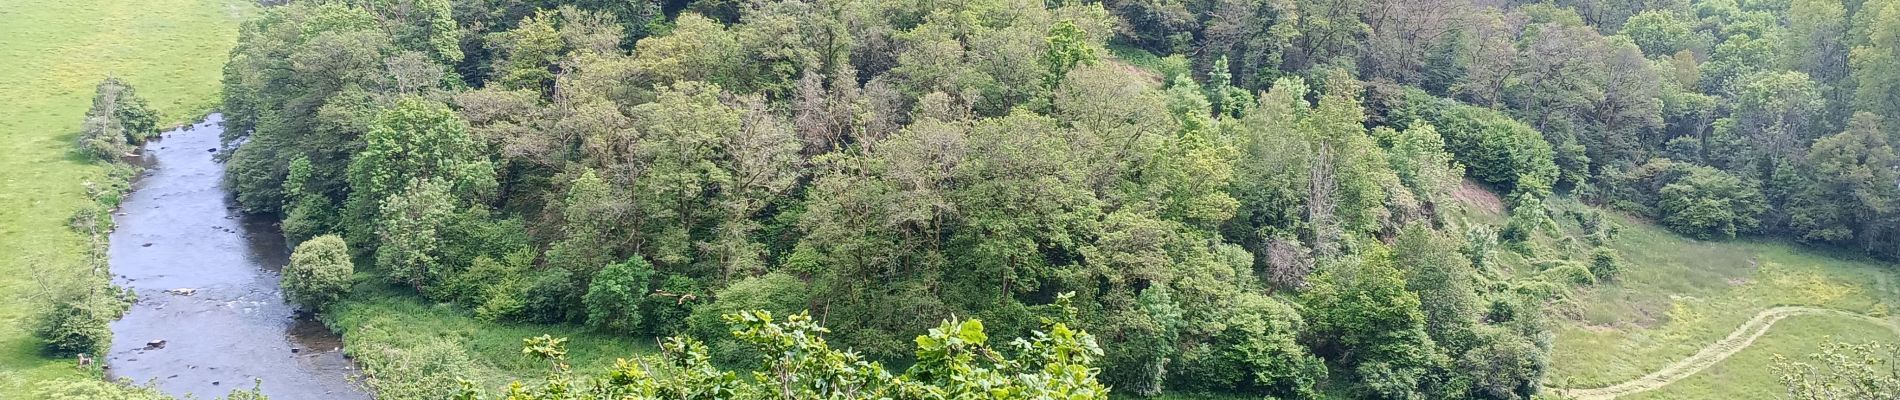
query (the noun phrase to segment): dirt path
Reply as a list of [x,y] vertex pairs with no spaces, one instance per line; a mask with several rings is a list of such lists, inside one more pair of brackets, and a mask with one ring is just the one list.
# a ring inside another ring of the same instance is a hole
[[1783,306],[1767,309],[1757,314],[1726,337],[1704,348],[1691,356],[1637,379],[1602,388],[1586,389],[1552,389],[1554,393],[1563,397],[1581,400],[1606,400],[1660,388],[1676,381],[1693,375],[1740,352],[1766,333],[1777,322],[1785,318],[1802,315],[1834,315],[1870,321],[1893,329],[1896,333],[1900,333],[1900,327],[1886,320],[1861,314],[1838,310],[1797,306]]

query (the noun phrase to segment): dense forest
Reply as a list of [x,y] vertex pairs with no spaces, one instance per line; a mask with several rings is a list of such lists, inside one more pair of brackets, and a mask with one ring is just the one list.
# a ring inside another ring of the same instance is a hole
[[[583,325],[636,340],[669,335],[667,375],[630,366],[605,379],[662,398],[722,395],[667,391],[666,386],[723,387],[717,368],[760,368],[759,350],[811,357],[768,367],[895,382],[876,394],[815,382],[810,396],[932,398],[902,383],[969,373],[1078,397],[1208,392],[1279,398],[1527,398],[1538,393],[1552,344],[1542,305],[1567,287],[1617,279],[1620,257],[1601,242],[1617,232],[1598,215],[1553,213],[1545,201],[1560,195],[1648,217],[1681,234],[1714,240],[1754,235],[1900,258],[1900,51],[1900,0],[1333,0],[885,1],[311,0],[271,6],[245,25],[224,72],[227,178],[245,212],[277,216],[296,250],[287,291],[313,309],[347,296],[351,274],[366,275],[491,321]],[[1471,190],[1497,193],[1509,218],[1496,227],[1452,214]],[[1038,339],[991,351],[985,333]],[[1574,218],[1587,232],[1577,237],[1555,227],[1559,218]],[[912,367],[905,377],[893,377],[866,360]],[[558,363],[559,342],[542,338],[539,354]],[[1533,265],[1521,268],[1500,261],[1506,252]]]

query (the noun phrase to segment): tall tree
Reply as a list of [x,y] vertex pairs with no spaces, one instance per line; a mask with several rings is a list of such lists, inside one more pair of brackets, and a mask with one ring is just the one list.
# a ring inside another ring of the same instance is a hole
[[1844,132],[1817,140],[1807,155],[1807,165],[1815,182],[1798,196],[1792,206],[1792,228],[1806,240],[1840,243],[1855,243],[1869,250],[1890,251],[1876,248],[1884,235],[1894,235],[1894,231],[1885,225],[1893,219],[1895,202],[1900,199],[1900,189],[1894,185],[1900,181],[1900,173],[1895,170],[1900,163],[1882,126],[1885,121],[1879,116],[1863,112],[1855,115]]
[[1396,269],[1390,254],[1383,250],[1376,250],[1361,260],[1346,260],[1332,266],[1318,277],[1313,287],[1301,296],[1302,303],[1312,312],[1312,329],[1318,353],[1351,370],[1368,397],[1407,398],[1421,395],[1429,371],[1439,360],[1436,346],[1426,330],[1427,323],[1418,295],[1407,290],[1403,273]]
[[[1885,2],[1885,7],[1878,9],[1861,9],[1861,13],[1874,15],[1869,25],[1868,42],[1851,50],[1851,75],[1856,85],[1855,110],[1869,112],[1886,117],[1900,116],[1900,2]],[[1895,127],[1886,127],[1890,137],[1900,137]],[[1880,3],[1868,2],[1869,7]]]
[[388,199],[417,187],[439,187],[460,202],[483,200],[493,194],[496,185],[494,169],[481,145],[469,133],[465,122],[442,102],[410,97],[397,101],[392,107],[381,112],[365,138],[365,147],[348,166],[350,195],[345,207],[348,237],[358,249],[373,250],[376,244],[369,231],[384,214],[380,209]]

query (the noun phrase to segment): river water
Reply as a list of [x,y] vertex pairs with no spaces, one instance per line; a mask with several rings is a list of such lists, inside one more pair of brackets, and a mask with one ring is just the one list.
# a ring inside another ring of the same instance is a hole
[[247,218],[238,211],[223,184],[224,165],[213,160],[219,141],[221,116],[213,113],[206,121],[162,134],[163,138],[147,144],[145,152],[146,171],[114,216],[118,227],[110,236],[109,261],[117,283],[136,291],[139,300],[122,319],[111,324],[115,337],[107,362],[109,375],[155,385],[172,395],[194,394],[206,398],[222,395],[233,389],[249,389],[256,381],[273,400],[331,399],[369,399],[355,383],[353,364],[342,355],[340,339],[320,323],[300,316],[284,301],[278,287],[279,271],[287,263],[288,250],[280,232],[268,220]]

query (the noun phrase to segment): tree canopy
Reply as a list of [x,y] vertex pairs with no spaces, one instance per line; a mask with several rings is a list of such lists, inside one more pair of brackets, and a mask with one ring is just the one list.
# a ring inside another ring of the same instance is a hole
[[[1566,197],[1645,215],[1682,234],[1713,240],[1755,235],[1858,248],[1879,257],[1900,257],[1896,141],[1900,1],[1665,2],[1398,0],[865,2],[861,1],[312,1],[269,7],[245,25],[224,72],[227,178],[245,212],[279,216],[291,241],[346,250],[357,271],[492,321],[579,324],[630,339],[679,335],[656,364],[625,364],[586,391],[662,398],[721,396],[800,396],[952,396],[992,384],[1007,397],[1187,391],[1303,399],[1329,393],[1385,398],[1528,398],[1538,394],[1550,346],[1539,307],[1574,286],[1615,280],[1621,258],[1601,242],[1613,229],[1586,217],[1584,238],[1559,228],[1547,200]],[[583,380],[562,373],[516,395],[552,399]],[[1028,338],[1029,346],[999,351],[983,331]],[[1501,227],[1470,220],[1460,207],[1496,208]],[[560,367],[559,343],[548,337],[530,349]],[[92,137],[119,153],[121,133]],[[130,96],[101,87],[102,100]],[[894,375],[879,364],[914,366]]]

